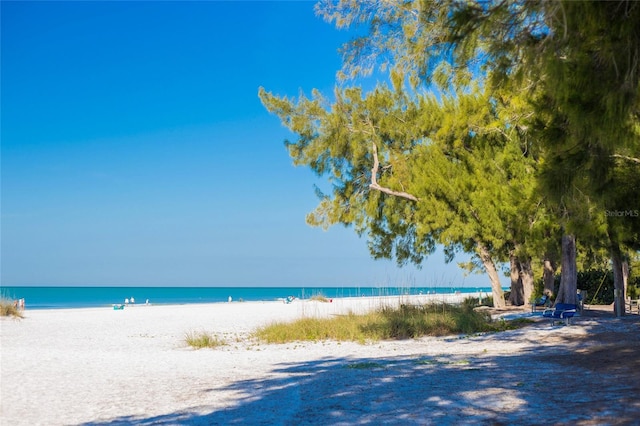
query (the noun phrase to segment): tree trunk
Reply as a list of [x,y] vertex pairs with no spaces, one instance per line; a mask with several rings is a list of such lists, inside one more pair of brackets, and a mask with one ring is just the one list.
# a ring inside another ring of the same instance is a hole
[[622,263],[622,276],[624,288],[624,294],[625,300],[627,297],[628,282],[629,276],[629,266],[628,259],[625,258]]
[[520,268],[521,280],[523,291],[524,304],[528,304],[531,300],[532,295],[534,290],[534,279],[533,270],[531,264],[531,259],[527,258],[526,260],[520,262]]
[[522,306],[524,303],[524,295],[522,283],[521,276],[520,266],[517,258],[512,252],[510,255],[510,276],[511,284],[509,300],[510,303],[515,306]]
[[576,304],[577,300],[577,273],[575,236],[566,234],[562,236],[561,263],[561,278],[560,287],[556,299],[556,303]]
[[623,275],[623,261],[621,252],[618,244],[613,242],[611,244],[611,256],[613,273],[614,283],[614,311],[617,317],[625,315],[626,308],[625,307],[625,291]]
[[494,263],[488,250],[482,243],[477,243],[477,248],[478,254],[482,262],[489,277],[491,283],[493,302],[495,308],[504,308],[506,305],[504,298],[504,293],[500,281],[499,276]]
[[557,267],[556,263],[551,260],[547,258],[544,260],[543,271],[543,279],[544,287],[543,294],[546,294],[550,296],[554,296],[555,284],[555,275]]

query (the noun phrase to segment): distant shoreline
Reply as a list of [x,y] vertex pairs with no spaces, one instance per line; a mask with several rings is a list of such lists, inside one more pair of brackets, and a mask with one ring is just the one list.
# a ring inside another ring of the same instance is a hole
[[[480,296],[479,292],[471,293],[447,293],[412,295],[398,295],[364,296],[357,297],[355,296],[328,298],[329,302],[319,302],[311,298],[301,299],[296,298],[291,302],[287,302],[285,298],[270,300],[225,301],[205,302],[167,303],[137,303],[125,305],[124,309],[144,309],[165,307],[169,308],[174,307],[184,307],[193,306],[194,308],[211,307],[226,305],[236,306],[241,305],[260,305],[273,304],[277,305],[290,304],[310,304],[314,303],[323,304],[338,304],[345,303],[358,305],[361,304],[396,304],[405,302],[414,304],[435,303],[448,303],[455,304],[460,303],[465,299],[470,297],[475,298]],[[27,305],[27,310],[36,311],[51,311],[55,312],[66,311],[92,311],[113,310],[115,305],[119,306],[124,304],[106,304],[98,306],[70,307],[39,307],[31,308]],[[482,293],[485,298],[487,293]]]
[[423,295],[442,295],[459,293],[464,295],[476,294],[482,291],[483,295],[490,294],[491,288],[461,287],[289,287],[44,287],[1,287],[0,292],[1,297],[13,299],[25,299],[26,309],[63,309],[102,308],[125,303],[135,299],[135,305],[143,305],[148,301],[153,305],[186,305],[206,303],[227,303],[230,297],[233,302],[261,301],[277,301],[290,296],[303,300],[319,295],[329,298],[402,296]]

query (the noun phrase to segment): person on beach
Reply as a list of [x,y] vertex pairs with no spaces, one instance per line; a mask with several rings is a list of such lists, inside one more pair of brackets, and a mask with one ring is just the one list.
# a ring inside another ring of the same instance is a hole
[[129,301],[129,299],[127,298],[126,297],[124,302],[126,307],[127,305],[128,307]]
[[135,300],[134,297],[131,297],[130,300],[130,302],[132,305],[135,304]]

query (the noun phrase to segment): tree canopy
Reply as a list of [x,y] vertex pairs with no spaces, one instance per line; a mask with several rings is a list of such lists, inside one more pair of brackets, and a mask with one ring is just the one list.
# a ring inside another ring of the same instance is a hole
[[[456,251],[472,252],[491,279],[495,302],[500,306],[502,295],[495,263],[511,262],[513,280],[524,283],[515,302],[526,303],[531,292],[533,269],[531,259],[559,261],[558,254],[563,253],[563,285],[560,297],[571,304],[575,298],[575,237],[589,245],[606,245],[613,254],[638,249],[640,218],[631,218],[640,198],[640,141],[640,4],[630,1],[603,2],[543,1],[403,1],[334,2],[322,1],[316,5],[317,14],[339,27],[366,29],[343,48],[344,66],[331,100],[317,91],[297,99],[277,96],[261,88],[259,95],[266,108],[277,115],[298,139],[285,142],[295,164],[307,166],[332,182],[332,194],[319,193],[320,205],[306,218],[309,224],[325,227],[340,223],[367,235],[372,256],[419,264],[441,243],[450,259]],[[357,84],[359,75],[384,71],[389,78],[367,93]],[[618,221],[621,210],[630,214]]]

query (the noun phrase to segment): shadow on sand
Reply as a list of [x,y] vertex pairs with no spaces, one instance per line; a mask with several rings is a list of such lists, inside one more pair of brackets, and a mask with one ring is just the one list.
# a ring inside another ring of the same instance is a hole
[[[603,425],[636,424],[640,415],[640,388],[637,383],[640,376],[640,344],[637,319],[607,319],[590,326],[586,338],[558,339],[529,351],[493,356],[483,354],[399,357],[368,358],[364,357],[328,358],[306,362],[275,365],[268,377],[234,382],[226,387],[206,389],[202,392],[235,392],[237,404],[218,410],[196,407],[192,410],[145,418],[127,416],[85,425],[162,425],[185,424],[208,425],[265,425],[452,424],[576,424]],[[626,337],[612,335],[602,326],[612,321],[624,321]],[[475,345],[484,340],[490,350],[491,336],[479,336],[472,339]],[[522,339],[524,335],[515,332],[504,339]],[[600,337],[605,334],[609,336],[602,344]],[[630,360],[622,366],[619,361]]]

